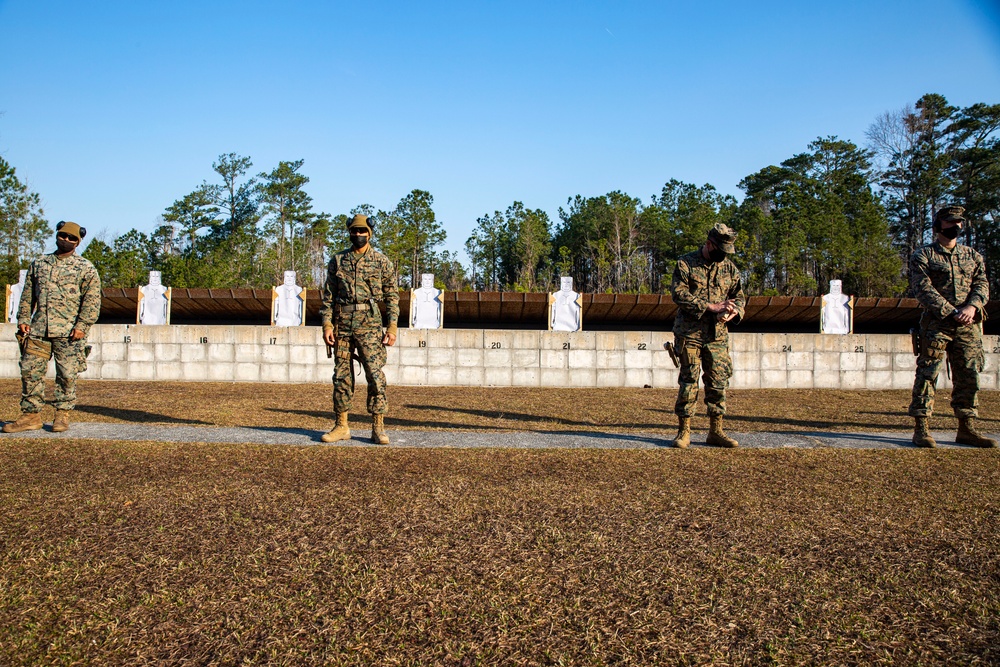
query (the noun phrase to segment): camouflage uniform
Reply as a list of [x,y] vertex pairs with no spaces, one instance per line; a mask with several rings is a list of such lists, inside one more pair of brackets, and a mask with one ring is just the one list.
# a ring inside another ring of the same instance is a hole
[[58,410],[69,411],[74,409],[76,400],[76,380],[78,372],[85,369],[83,352],[86,340],[73,341],[70,336],[73,329],[79,330],[86,336],[100,314],[101,302],[101,287],[100,278],[94,266],[87,260],[75,254],[60,257],[53,253],[36,259],[30,266],[19,305],[18,322],[30,324],[29,339],[20,360],[22,380],[22,396],[20,406],[23,414],[39,413],[44,405],[44,378],[50,357],[55,357],[56,381],[54,407]]
[[707,311],[708,305],[730,299],[735,301],[738,313],[731,322],[738,322],[744,314],[746,300],[742,289],[739,269],[728,257],[719,262],[713,262],[703,256],[701,249],[679,257],[672,277],[671,294],[678,308],[673,328],[675,346],[680,356],[679,390],[674,412],[681,417],[693,417],[698,397],[698,375],[700,366],[704,365],[705,400],[709,416],[726,414],[725,393],[732,372],[732,363],[729,351],[728,324],[719,321],[716,315]]
[[[916,370],[909,415],[915,417],[929,417],[932,413],[937,378],[947,353],[954,386],[951,403],[955,415],[962,418],[977,417],[979,381],[978,375],[983,366],[982,322],[985,318],[984,307],[990,296],[983,257],[972,248],[959,244],[950,250],[935,242],[915,250],[910,261],[910,278],[911,290],[923,308],[920,324],[921,347]],[[958,309],[970,305],[978,310],[977,322],[962,326],[952,317]]]
[[330,260],[320,313],[324,328],[336,327],[335,365],[333,397],[334,408],[338,414],[348,412],[353,398],[354,384],[351,362],[352,350],[356,350],[365,372],[368,383],[367,411],[372,415],[387,414],[386,381],[382,368],[386,362],[386,350],[383,342],[382,319],[376,301],[385,301],[389,333],[396,335],[399,312],[399,299],[392,262],[384,255],[370,246],[362,254],[349,249],[339,252]]

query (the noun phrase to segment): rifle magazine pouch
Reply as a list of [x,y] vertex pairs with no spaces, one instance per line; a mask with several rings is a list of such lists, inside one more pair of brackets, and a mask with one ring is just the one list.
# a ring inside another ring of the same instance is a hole
[[337,359],[350,359],[350,339],[337,338],[336,349],[335,355]]
[[945,357],[948,341],[941,339],[931,339],[926,342],[926,355],[935,360],[943,360]]
[[28,337],[24,352],[28,354],[48,360],[52,358],[52,349],[51,342],[35,338]]

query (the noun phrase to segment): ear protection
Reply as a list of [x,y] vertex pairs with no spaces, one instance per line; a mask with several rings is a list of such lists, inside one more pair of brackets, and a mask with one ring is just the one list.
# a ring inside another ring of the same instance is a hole
[[66,233],[76,236],[82,241],[85,237],[87,232],[86,228],[79,226],[77,223],[65,221],[59,221],[56,226],[56,231],[60,231],[67,226]]

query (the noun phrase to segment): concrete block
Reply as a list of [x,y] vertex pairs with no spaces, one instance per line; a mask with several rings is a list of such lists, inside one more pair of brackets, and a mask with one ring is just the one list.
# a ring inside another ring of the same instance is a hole
[[[230,362],[215,362],[208,364],[208,379],[212,381],[233,381],[235,374],[235,364]],[[233,349],[230,345],[228,349]],[[262,374],[263,376],[263,367]]]
[[325,347],[321,348],[313,345],[306,345],[290,344],[288,347],[288,362],[296,364],[306,364],[315,365],[319,351],[322,349],[325,357]]
[[914,382],[914,371],[894,370],[892,373],[892,389],[912,389]]
[[404,328],[398,330],[398,337],[396,345],[402,348],[413,348],[426,347],[428,343],[428,339],[433,330]]
[[[223,363],[229,363],[233,361],[234,357],[234,345],[222,343],[210,343],[206,345],[208,349],[207,359],[210,364]],[[275,349],[288,349],[283,347],[271,346]]]
[[260,344],[260,338],[259,333],[263,327],[248,325],[234,325],[233,329],[234,335],[234,344],[239,345],[256,345]]
[[674,368],[674,364],[666,350],[661,347],[654,347],[651,353],[651,365],[653,369],[667,369]]
[[128,362],[120,361],[106,361],[101,364],[101,379],[108,379],[124,380],[128,379]]
[[814,353],[814,363],[813,367],[815,372],[828,372],[826,371],[836,372],[840,372],[840,354],[836,352],[818,351]]
[[[484,349],[484,365],[487,369],[495,367],[510,369],[512,365],[512,348],[505,348],[501,349]],[[487,372],[486,377],[489,378],[489,373]]]
[[811,352],[815,351],[815,339],[821,335],[813,333],[807,334],[799,333],[797,334],[786,334],[786,339],[785,344],[789,346],[794,353],[807,352]]
[[551,368],[542,366],[541,371],[541,376],[540,385],[546,387],[565,387],[570,386],[569,379],[568,370],[564,368]]
[[735,369],[730,382],[730,386],[737,389],[755,389],[761,387],[761,372],[757,370],[743,370]]
[[785,371],[787,367],[787,353],[771,351],[760,353],[760,369],[763,371]]
[[[0,377],[11,379],[15,379],[20,377],[20,370],[18,360],[6,358],[4,359],[0,359]],[[91,375],[91,373],[88,369],[88,377],[100,377],[99,371],[100,365],[91,365],[90,368],[98,370],[97,375]]]
[[596,340],[596,350],[622,350],[626,349],[624,332],[595,332]]
[[198,362],[182,363],[183,375],[184,381],[204,381],[209,379],[209,367],[208,362]]
[[652,371],[652,387],[659,389],[664,389],[677,388],[678,384],[678,373],[677,369],[664,369],[654,368]]
[[457,354],[457,366],[462,368],[479,367],[483,367],[483,349],[473,349],[459,348]]
[[893,335],[889,336],[891,347],[891,352],[898,354],[908,354],[912,357],[912,343],[909,335],[901,334],[903,335]]
[[[386,366],[382,369],[388,385],[391,386],[399,384],[398,380],[399,376],[399,365]],[[317,367],[314,372],[315,374],[315,381],[319,383],[327,383],[332,381],[332,368],[328,374],[322,367]]]
[[538,350],[541,336],[541,331],[526,331],[511,331],[512,338],[511,347],[517,350]]
[[128,379],[134,381],[141,381],[152,380],[156,378],[156,367],[154,362],[146,362],[128,361]]
[[840,371],[862,371],[866,370],[866,353],[844,352],[840,354]]
[[456,364],[457,356],[457,352],[454,348],[448,347],[432,347],[427,349],[427,364],[430,369],[445,367],[449,367],[453,368]]
[[[177,342],[183,344],[207,344],[208,342],[219,343],[223,342],[214,330],[217,327],[210,327],[207,325],[177,325],[178,335]],[[235,333],[233,333],[233,343],[235,343]]]
[[941,372],[938,377],[937,384],[937,389],[949,389],[953,388],[953,384],[946,372]]
[[892,370],[866,370],[865,386],[868,390],[887,390],[892,389]]
[[234,380],[245,382],[260,382],[260,365],[256,363],[241,363],[239,362],[235,364],[234,373]]
[[154,349],[154,345],[145,343],[132,343],[127,346],[126,352],[128,361],[133,362],[152,362],[155,360]]
[[[748,370],[759,370],[761,362],[761,354],[755,351],[733,351],[732,356],[734,369]],[[771,354],[781,354],[779,353],[768,353]],[[671,366],[673,365],[671,361]]]
[[812,370],[787,370],[786,384],[787,388],[806,389],[813,387],[813,374]]
[[455,346],[461,349],[482,349],[484,340],[484,330],[460,329],[462,330],[455,330]]
[[[234,348],[234,361],[238,363],[258,363],[261,358],[261,346],[256,344],[235,343]],[[205,349],[202,347],[194,347],[194,349]]]
[[624,386],[629,387],[636,387],[640,388],[648,386],[653,386],[653,373],[651,368],[627,368],[625,371]]
[[484,332],[484,341],[483,348],[487,350],[511,349],[513,344],[513,332],[509,331],[492,330],[488,330]]
[[597,369],[579,369],[569,369],[568,374],[568,379],[571,387],[596,387],[597,377]]
[[912,375],[916,368],[916,358],[911,351],[904,353],[897,353],[893,355],[893,371],[909,371]]
[[[886,355],[890,354],[894,352],[893,343],[894,336],[880,335],[866,335],[864,345],[865,353],[869,355],[875,354]],[[908,341],[908,337],[903,338]]]
[[622,368],[599,368],[596,372],[596,377],[595,382],[597,387],[621,387],[625,385],[625,370]]
[[427,369],[426,365],[419,365],[401,364],[399,367],[399,377],[398,384],[403,385],[422,385],[427,384]]
[[797,351],[786,354],[786,368],[790,371],[811,371],[813,367],[813,359],[814,353],[811,351]]
[[[539,350],[537,349],[517,349],[513,350],[512,359],[512,367],[516,369],[523,368],[528,368],[539,369],[540,357]],[[534,377],[538,380],[539,374],[536,373]]]
[[890,371],[892,368],[892,355],[888,353],[867,353],[866,366],[866,370],[873,371]]
[[180,362],[180,345],[169,343],[155,343],[153,354],[157,362]]
[[302,384],[316,382],[315,373],[317,366],[314,364],[302,364],[294,363],[288,365],[288,382]]
[[288,345],[299,345],[317,347],[322,344],[322,326],[297,326],[284,328],[287,342]]
[[596,367],[600,369],[624,369],[625,363],[625,351],[621,350],[596,350]]
[[[398,344],[387,348],[386,347],[387,365],[398,365],[400,356],[400,348]],[[322,361],[324,363],[329,362],[332,370],[333,364],[333,359],[327,359],[325,349],[324,347],[323,352],[317,356],[318,363]]]
[[126,336],[129,336],[129,325],[119,324],[108,324],[104,325],[98,325],[93,328],[89,336],[102,343],[124,343]]
[[979,378],[980,390],[993,390],[997,388],[997,375],[994,373],[981,373]]
[[624,350],[650,350],[652,341],[650,332],[646,331],[626,331],[624,334]]
[[[992,353],[988,351],[985,355],[983,372],[989,373],[997,371],[998,366],[998,360],[1000,360],[1000,355]],[[987,348],[988,350],[993,348]]]
[[815,350],[823,352],[853,352],[857,348],[862,348],[865,343],[865,336],[856,334],[849,335],[821,334],[817,336]]
[[155,364],[155,380],[178,381],[183,379],[183,374],[182,365],[176,362],[171,362],[157,361]]
[[674,337],[672,332],[666,331],[655,331],[650,333],[650,348],[654,353],[659,352],[665,352],[663,345],[666,342],[673,342]]
[[484,379],[484,369],[480,366],[474,367],[460,367],[456,368],[456,384],[460,386],[482,386]]
[[430,365],[427,370],[427,384],[435,386],[451,386],[455,384],[456,380],[456,370],[454,365]]
[[596,332],[590,331],[566,332],[540,331],[540,349],[547,350],[597,349],[597,336]]
[[764,348],[761,347],[763,334],[753,333],[735,333],[730,335],[731,345],[732,350],[743,352],[756,352]]
[[[540,351],[540,367],[543,369],[565,369],[568,365],[568,353],[560,350],[550,350],[544,349]],[[543,373],[543,386],[547,386],[544,381],[545,376]]]
[[206,345],[196,344],[183,344],[180,346],[181,356],[181,363],[185,365],[192,363],[200,363],[208,361],[208,351]]
[[867,388],[866,383],[866,371],[862,370],[848,370],[841,371],[840,386],[841,389],[863,390]]
[[455,330],[442,329],[436,330],[425,330],[424,333],[427,349],[450,349],[456,347],[456,335]]
[[760,388],[786,388],[787,384],[787,375],[785,369],[769,369],[760,371]]
[[652,353],[650,350],[626,349],[624,353],[624,367],[627,369],[651,369],[652,365]]
[[[270,365],[277,364],[284,365],[288,363],[288,357],[289,347],[286,345],[270,345],[266,344],[261,346],[260,351],[260,357],[262,365]],[[209,347],[210,360],[213,355],[212,345]]]
[[511,382],[512,386],[535,387],[540,386],[541,370],[536,367],[513,367]]
[[759,350],[763,353],[784,353],[790,351],[800,351],[798,350],[789,350],[789,345],[786,334],[774,333],[759,334],[760,338],[759,343]]
[[123,361],[126,359],[127,349],[127,345],[122,342],[109,342],[100,344],[101,354],[103,361]]
[[485,386],[496,386],[507,387],[512,385],[512,370],[509,365],[504,367],[494,367],[486,366],[484,373],[484,378],[483,382]]
[[818,370],[814,372],[813,383],[814,388],[819,389],[839,389],[841,381],[841,372],[832,370]]
[[[289,381],[289,366],[283,363],[263,363],[260,367],[260,382],[270,382],[283,383]],[[282,349],[288,349],[284,346],[281,346]]]
[[428,362],[428,350],[426,347],[422,348],[416,347],[411,347],[407,348],[401,348],[400,353],[400,364],[408,366],[422,366],[426,367]]
[[597,368],[597,350],[568,350],[568,364],[569,368]]

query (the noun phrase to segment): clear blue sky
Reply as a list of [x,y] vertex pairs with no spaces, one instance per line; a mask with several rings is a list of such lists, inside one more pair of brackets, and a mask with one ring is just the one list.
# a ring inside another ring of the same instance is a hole
[[0,152],[42,197],[49,220],[72,219],[111,238],[132,228],[150,233],[163,209],[205,180],[216,180],[210,166],[220,153],[235,152],[253,158],[255,172],[271,170],[279,160],[302,159],[316,209],[337,214],[363,202],[389,210],[414,187],[431,191],[451,250],[461,249],[478,217],[520,201],[553,217],[572,195],[596,196],[617,189],[647,201],[672,177],[738,196],[742,177],[803,151],[817,136],[837,135],[863,145],[865,130],[879,114],[911,104],[926,92],[941,93],[954,105],[1000,102],[1000,8],[995,0],[787,2],[476,2],[115,2],[0,1]]

